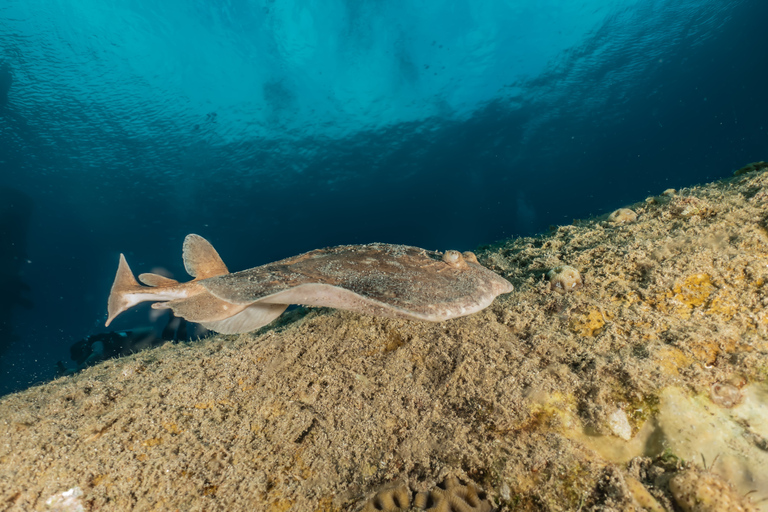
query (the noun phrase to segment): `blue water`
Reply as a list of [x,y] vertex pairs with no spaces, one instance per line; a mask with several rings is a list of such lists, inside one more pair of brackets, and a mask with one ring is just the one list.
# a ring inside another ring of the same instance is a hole
[[[4,0],[0,5],[0,238],[3,296],[0,307],[0,394],[52,378],[56,360],[68,360],[70,343],[104,329],[107,296],[121,251],[137,273],[160,265],[182,279],[181,240],[190,231],[209,238],[233,271],[320,247],[345,243],[392,242],[437,249],[469,249],[504,238],[539,233],[554,225],[605,212],[663,190],[722,178],[748,162],[768,158],[768,3],[763,0],[544,0],[488,1],[260,0]],[[124,330],[149,321],[146,308],[121,316],[112,327]]]

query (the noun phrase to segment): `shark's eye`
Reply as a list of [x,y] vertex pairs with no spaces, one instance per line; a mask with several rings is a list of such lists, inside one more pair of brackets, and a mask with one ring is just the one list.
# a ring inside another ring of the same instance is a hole
[[461,268],[467,266],[464,258],[460,252],[455,250],[449,250],[444,253],[442,258],[444,262],[453,267],[457,268]]

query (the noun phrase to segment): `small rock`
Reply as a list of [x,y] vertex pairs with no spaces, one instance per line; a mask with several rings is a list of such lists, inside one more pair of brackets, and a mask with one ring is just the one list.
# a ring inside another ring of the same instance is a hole
[[84,508],[79,498],[83,495],[83,491],[78,487],[74,487],[68,490],[50,497],[45,502],[47,510],[54,512],[84,512]]
[[632,435],[632,430],[625,412],[621,409],[617,408],[607,418],[608,425],[612,433],[616,436],[627,441],[631,439]]

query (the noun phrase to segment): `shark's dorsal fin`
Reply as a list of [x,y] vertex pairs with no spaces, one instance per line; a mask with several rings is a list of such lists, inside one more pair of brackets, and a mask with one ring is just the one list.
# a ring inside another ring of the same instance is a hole
[[143,273],[138,276],[139,281],[144,284],[148,286],[154,287],[161,286],[169,286],[173,285],[178,284],[178,281],[158,274],[150,273]]
[[230,273],[217,252],[209,242],[199,235],[194,234],[190,234],[185,237],[183,248],[183,260],[186,271],[193,277],[199,280],[222,275]]

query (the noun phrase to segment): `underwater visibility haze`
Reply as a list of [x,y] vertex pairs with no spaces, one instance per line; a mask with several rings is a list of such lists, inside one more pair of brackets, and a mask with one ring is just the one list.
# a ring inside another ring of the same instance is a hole
[[[548,0],[419,2],[360,0],[302,1],[4,0],[0,5],[0,344],[0,393],[5,394],[54,377],[56,361],[69,359],[69,345],[86,336],[105,331],[106,301],[121,251],[138,274],[161,265],[177,279],[186,280],[180,252],[185,234],[198,233],[212,242],[232,270],[240,270],[325,246],[379,242],[464,251],[505,238],[544,232],[548,227],[607,212],[661,191],[720,178],[750,162],[765,159],[768,148],[768,30],[768,4],[762,0]],[[127,329],[150,323],[146,306],[121,316],[110,328]]]

